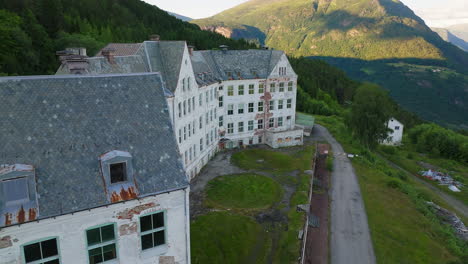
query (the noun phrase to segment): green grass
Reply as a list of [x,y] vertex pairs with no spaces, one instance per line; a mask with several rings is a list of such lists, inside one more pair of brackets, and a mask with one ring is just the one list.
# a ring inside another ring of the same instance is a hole
[[362,148],[349,134],[341,118],[337,117],[324,117],[316,116],[317,122],[326,127],[342,145],[346,152],[360,154],[360,157],[351,160],[358,176],[369,222],[374,248],[378,263],[417,263],[432,264],[447,263],[468,256],[468,244],[456,238],[452,230],[441,222],[427,206],[426,201],[432,201],[448,209],[454,211],[451,207],[444,203],[438,195],[420,183],[416,182],[401,171],[391,168],[387,163],[370,151]]
[[205,202],[210,206],[215,207],[237,209],[263,209],[271,207],[272,205],[280,200],[282,196],[282,188],[276,181],[264,176],[253,174],[239,174],[237,175],[229,175],[217,177],[209,182],[206,192],[207,196]]
[[235,263],[252,264],[256,263],[260,264],[266,262],[270,239],[267,233],[263,230],[262,226],[249,217],[223,212],[215,212],[200,216],[191,223],[191,247],[192,263],[196,264],[217,263]]

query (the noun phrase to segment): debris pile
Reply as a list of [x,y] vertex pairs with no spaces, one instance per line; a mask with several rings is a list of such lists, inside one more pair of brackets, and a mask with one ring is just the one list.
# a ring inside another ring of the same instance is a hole
[[453,228],[455,232],[458,237],[465,241],[468,241],[468,230],[467,228],[460,218],[455,214],[441,207],[436,204],[431,202],[426,202],[430,205],[436,210],[436,214],[443,219],[444,222],[448,224]]
[[449,189],[455,192],[460,192],[460,187],[461,189],[464,185],[460,182],[454,180],[449,174],[436,171],[430,169],[427,171],[422,171],[421,170],[420,175],[434,181],[436,181],[441,185],[446,185],[450,188]]

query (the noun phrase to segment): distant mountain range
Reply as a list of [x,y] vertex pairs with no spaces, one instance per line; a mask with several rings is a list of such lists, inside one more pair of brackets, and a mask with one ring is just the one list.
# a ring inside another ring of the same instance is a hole
[[188,22],[193,20],[192,18],[181,15],[167,11],[167,13],[183,21]]
[[[423,118],[453,127],[468,127],[468,61],[468,53],[445,41],[429,28],[413,11],[398,0],[251,0],[209,18],[191,21],[206,30],[220,33],[227,37],[238,39],[243,38],[255,43],[286,51],[291,56],[319,57],[343,69],[357,79],[364,81],[374,81],[390,91],[391,95],[404,107],[419,114]],[[392,77],[402,79],[396,83],[387,81]],[[390,70],[385,75],[377,70]]]
[[456,25],[445,28],[432,28],[433,31],[439,34],[440,37],[446,41],[451,43],[468,52],[468,24],[459,24],[461,25]]

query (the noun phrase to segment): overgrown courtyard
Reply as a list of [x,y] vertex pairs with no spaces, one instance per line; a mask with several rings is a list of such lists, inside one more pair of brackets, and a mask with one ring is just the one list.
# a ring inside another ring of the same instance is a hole
[[219,153],[204,169],[191,184],[191,233],[192,263],[296,263],[300,253],[301,242],[298,238],[299,231],[303,229],[305,222],[305,213],[296,211],[297,205],[307,203],[310,178],[310,173],[315,147],[311,141],[303,146],[275,150],[262,146],[249,149],[224,152]]

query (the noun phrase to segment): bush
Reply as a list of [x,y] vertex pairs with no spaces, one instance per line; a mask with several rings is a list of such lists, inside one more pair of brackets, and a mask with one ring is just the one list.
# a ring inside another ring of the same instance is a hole
[[394,155],[396,153],[396,149],[395,147],[382,145],[383,146],[380,146],[381,151],[382,151],[387,154],[392,155]]
[[398,189],[401,190],[402,188],[402,182],[400,180],[396,179],[392,179],[388,181],[387,182],[387,186],[394,189]]

